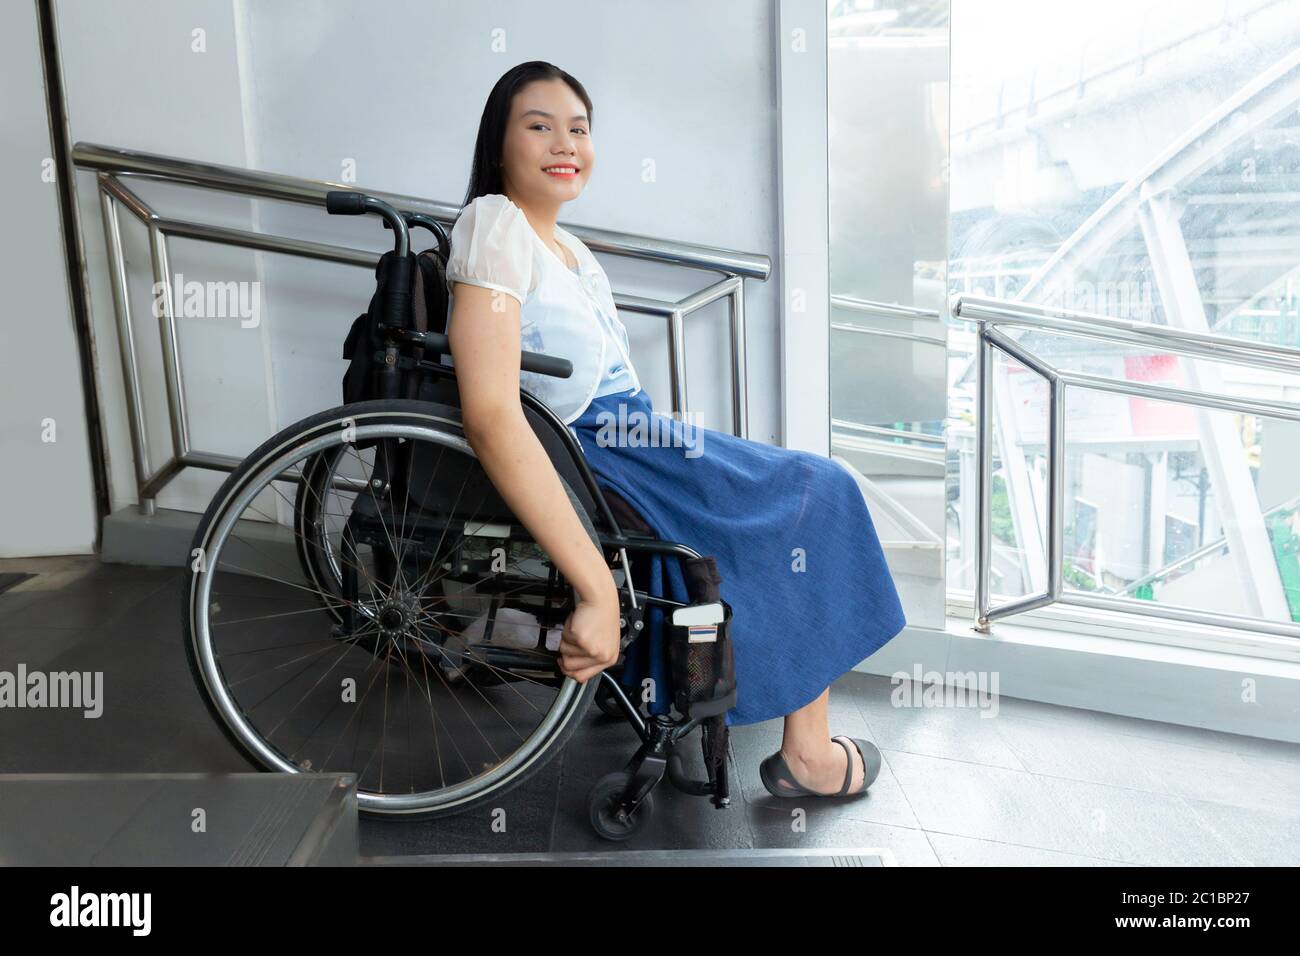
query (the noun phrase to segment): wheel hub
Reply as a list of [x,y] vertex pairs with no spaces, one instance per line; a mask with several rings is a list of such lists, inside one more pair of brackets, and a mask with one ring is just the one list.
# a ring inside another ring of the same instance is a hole
[[413,596],[403,593],[387,600],[380,605],[377,611],[376,618],[382,637],[391,639],[403,636],[413,629],[419,613],[419,605]]

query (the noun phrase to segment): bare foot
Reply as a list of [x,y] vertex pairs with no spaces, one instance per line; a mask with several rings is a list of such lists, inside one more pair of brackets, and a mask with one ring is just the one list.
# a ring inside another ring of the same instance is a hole
[[[796,781],[804,787],[825,795],[837,795],[843,785],[849,759],[853,764],[853,775],[848,794],[859,794],[864,788],[865,767],[862,756],[849,737],[839,737],[826,741],[826,749],[809,758],[802,758],[788,754],[783,748],[781,752]],[[837,739],[847,744],[847,750],[839,743]]]

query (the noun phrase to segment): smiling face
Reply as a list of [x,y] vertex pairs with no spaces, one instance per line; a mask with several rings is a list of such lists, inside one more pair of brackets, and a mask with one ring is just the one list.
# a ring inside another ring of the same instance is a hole
[[559,78],[530,83],[515,95],[503,145],[503,175],[506,191],[516,202],[536,208],[557,209],[563,203],[576,198],[582,193],[594,167],[594,151],[586,106],[569,85]]

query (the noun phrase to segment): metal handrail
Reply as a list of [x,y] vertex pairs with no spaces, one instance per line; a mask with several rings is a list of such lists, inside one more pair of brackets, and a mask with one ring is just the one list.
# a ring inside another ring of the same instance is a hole
[[954,318],[980,323],[1023,327],[1092,339],[1156,348],[1183,355],[1250,367],[1264,366],[1300,374],[1300,349],[1241,339],[1214,333],[1183,329],[1056,307],[1047,307],[1016,301],[955,293],[951,299],[951,313]]
[[849,332],[905,340],[943,349],[947,349],[947,340],[938,337],[923,335],[919,333],[907,332],[852,325],[847,323],[834,323],[830,324],[832,330]]
[[[384,191],[179,158],[79,141],[71,150],[75,167],[95,171],[106,241],[141,513],[154,514],[157,491],[186,467],[231,471],[239,465],[239,458],[194,450],[190,438],[168,261],[168,237],[174,236],[373,269],[380,257],[376,252],[163,217],[123,182],[136,177],[267,199],[323,206],[327,192],[337,189],[362,191],[408,213],[419,213],[450,226],[460,213],[460,206]],[[615,305],[626,310],[658,315],[667,320],[673,412],[684,414],[687,406],[684,317],[723,297],[729,301],[733,433],[744,438],[748,433],[744,287],[746,277],[765,281],[771,274],[770,258],[762,255],[588,227],[563,225],[593,250],[626,257],[723,273],[722,279],[676,302],[615,293]],[[161,336],[172,453],[158,469],[152,469],[141,384],[118,211],[124,208],[148,229],[154,284],[166,290],[162,297]]]
[[[1010,325],[1100,340],[1124,341],[1187,356],[1300,372],[1300,350],[1118,319],[1057,308],[1046,309],[1021,302],[955,294],[949,302],[952,316],[978,324],[976,467],[978,531],[975,600],[976,630],[987,631],[992,620],[1055,603],[1070,604],[1274,634],[1300,635],[1300,624],[1165,605],[1107,595],[1067,592],[1063,586],[1064,461],[1065,387],[1070,386],[1300,422],[1300,403],[1268,402],[1192,389],[1139,383],[1055,368],[996,327]],[[990,578],[992,545],[991,511],[993,424],[992,370],[995,350],[1012,357],[1046,379],[1048,384],[1047,589],[992,607]]]
[[946,444],[945,436],[912,431],[902,430],[881,426],[868,425],[832,417],[831,423],[832,427],[848,431],[877,436],[882,438],[903,441],[911,441],[942,446]]
[[[1201,546],[1162,568],[1128,584],[1120,594],[1133,594],[1144,585],[1153,583],[1190,565],[1211,554],[1227,547],[1229,541],[1225,535]],[[1300,506],[1300,494],[1263,511],[1263,518],[1269,518]]]
[[940,324],[942,318],[935,310],[865,299],[846,294],[833,294],[831,298],[832,306],[865,313],[875,316],[910,321],[929,321]]
[[[442,223],[451,224],[461,212],[458,205],[380,190],[177,158],[149,152],[78,142],[72,149],[73,163],[80,168],[115,174],[138,176],[250,196],[324,206],[326,192],[339,189],[361,191],[403,210],[426,213]],[[705,269],[766,281],[772,270],[769,256],[590,227],[562,224],[563,228],[582,239],[591,249],[628,257]]]

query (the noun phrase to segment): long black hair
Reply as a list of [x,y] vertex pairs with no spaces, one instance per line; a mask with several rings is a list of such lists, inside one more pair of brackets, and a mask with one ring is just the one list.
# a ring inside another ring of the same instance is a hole
[[567,83],[585,105],[589,125],[592,121],[593,108],[590,98],[580,82],[562,69],[546,61],[535,60],[518,64],[501,76],[490,92],[481,117],[467,192],[462,207],[483,195],[504,193],[503,172],[501,164],[506,128],[515,94],[528,84],[538,80],[559,79]]

